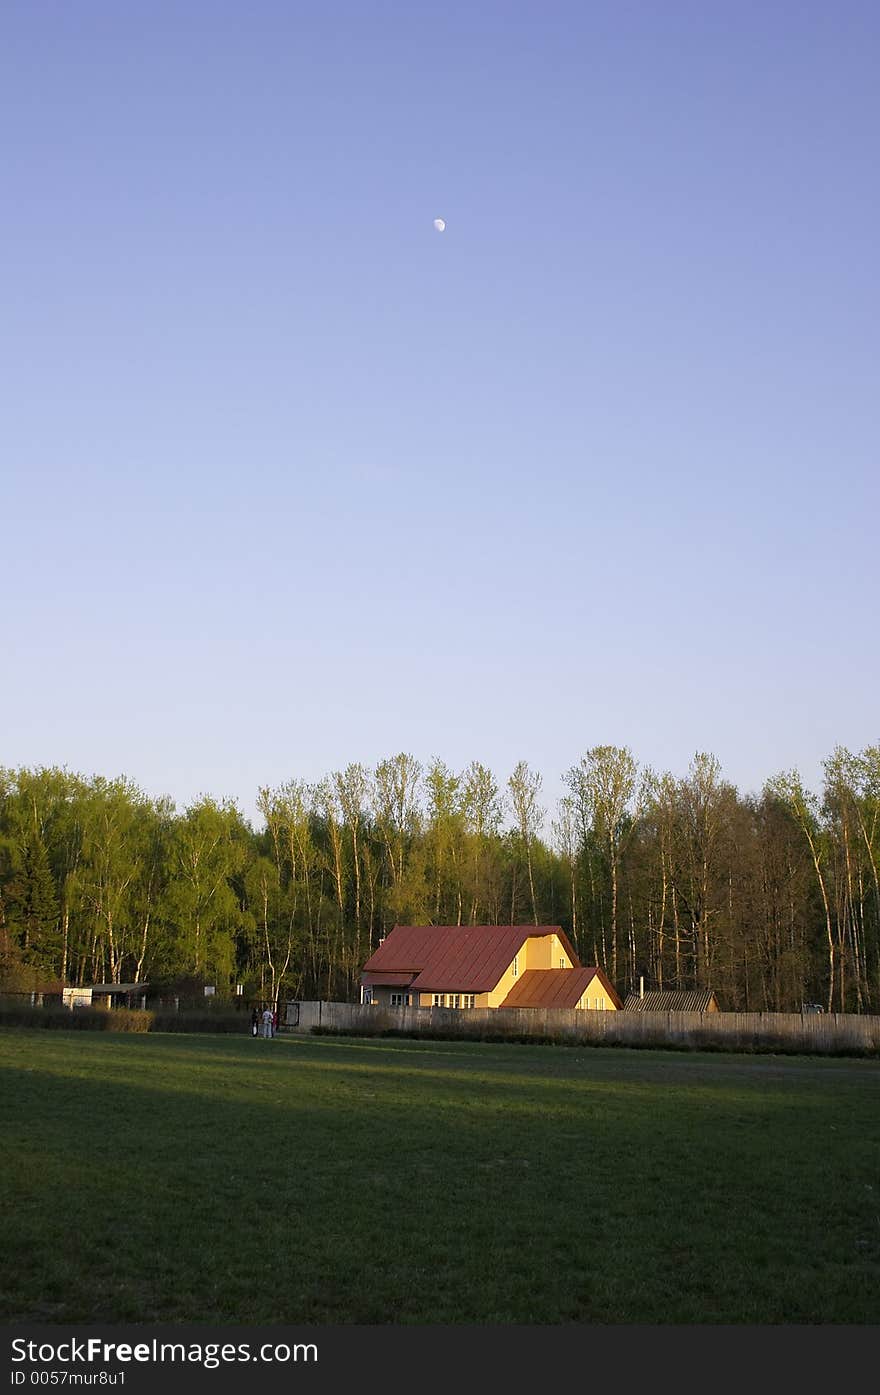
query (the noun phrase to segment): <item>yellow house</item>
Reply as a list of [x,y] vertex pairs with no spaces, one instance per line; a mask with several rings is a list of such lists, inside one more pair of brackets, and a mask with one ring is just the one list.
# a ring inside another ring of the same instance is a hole
[[364,966],[361,977],[361,1001],[389,1007],[444,1007],[455,1008],[546,1007],[618,1010],[623,1004],[601,967],[582,967],[568,938],[560,926],[397,926],[390,932]]

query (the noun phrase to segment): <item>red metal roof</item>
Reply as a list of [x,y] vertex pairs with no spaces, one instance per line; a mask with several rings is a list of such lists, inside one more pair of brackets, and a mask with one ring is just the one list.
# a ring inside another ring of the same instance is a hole
[[366,983],[368,973],[374,982],[389,983],[388,973],[416,973],[411,986],[419,991],[454,991],[487,992],[494,987],[528,938],[556,934],[575,966],[579,963],[572,947],[560,926],[403,926],[397,925],[365,964],[362,981]]
[[598,971],[594,968],[529,970],[521,974],[500,1007],[533,1007],[574,1008]]

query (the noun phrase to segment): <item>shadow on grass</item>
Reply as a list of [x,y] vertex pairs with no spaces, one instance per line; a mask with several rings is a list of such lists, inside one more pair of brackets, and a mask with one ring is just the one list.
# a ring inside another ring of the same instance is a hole
[[819,1092],[812,1072],[786,1085],[704,1066],[700,1081],[665,1078],[659,1061],[652,1081],[635,1080],[605,1052],[602,1079],[584,1078],[571,1052],[449,1051],[438,1065],[435,1049],[346,1044],[97,1037],[87,1042],[44,1033],[26,1043],[9,1033],[0,1038],[9,1129],[2,1178],[8,1242],[22,1261],[2,1278],[5,1320],[428,1323],[875,1321],[872,1277],[878,1261],[866,1195],[877,1147],[876,1076],[858,1076],[844,1092],[831,1077]]

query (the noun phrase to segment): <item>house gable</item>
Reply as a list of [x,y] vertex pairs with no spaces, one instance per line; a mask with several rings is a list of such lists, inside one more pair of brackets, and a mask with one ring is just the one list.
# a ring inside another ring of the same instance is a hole
[[521,1008],[528,1007],[599,1010],[618,1010],[622,1005],[619,997],[602,970],[597,967],[581,967],[574,969],[527,970],[514,984],[500,1006]]

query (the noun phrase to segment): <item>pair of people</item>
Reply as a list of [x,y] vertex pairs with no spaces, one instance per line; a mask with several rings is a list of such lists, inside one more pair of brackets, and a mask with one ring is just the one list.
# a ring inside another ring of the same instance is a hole
[[276,1034],[278,1022],[278,1014],[268,1005],[264,1005],[262,1009],[254,1006],[251,1017],[251,1030],[254,1037],[259,1035],[265,1038],[271,1038]]

